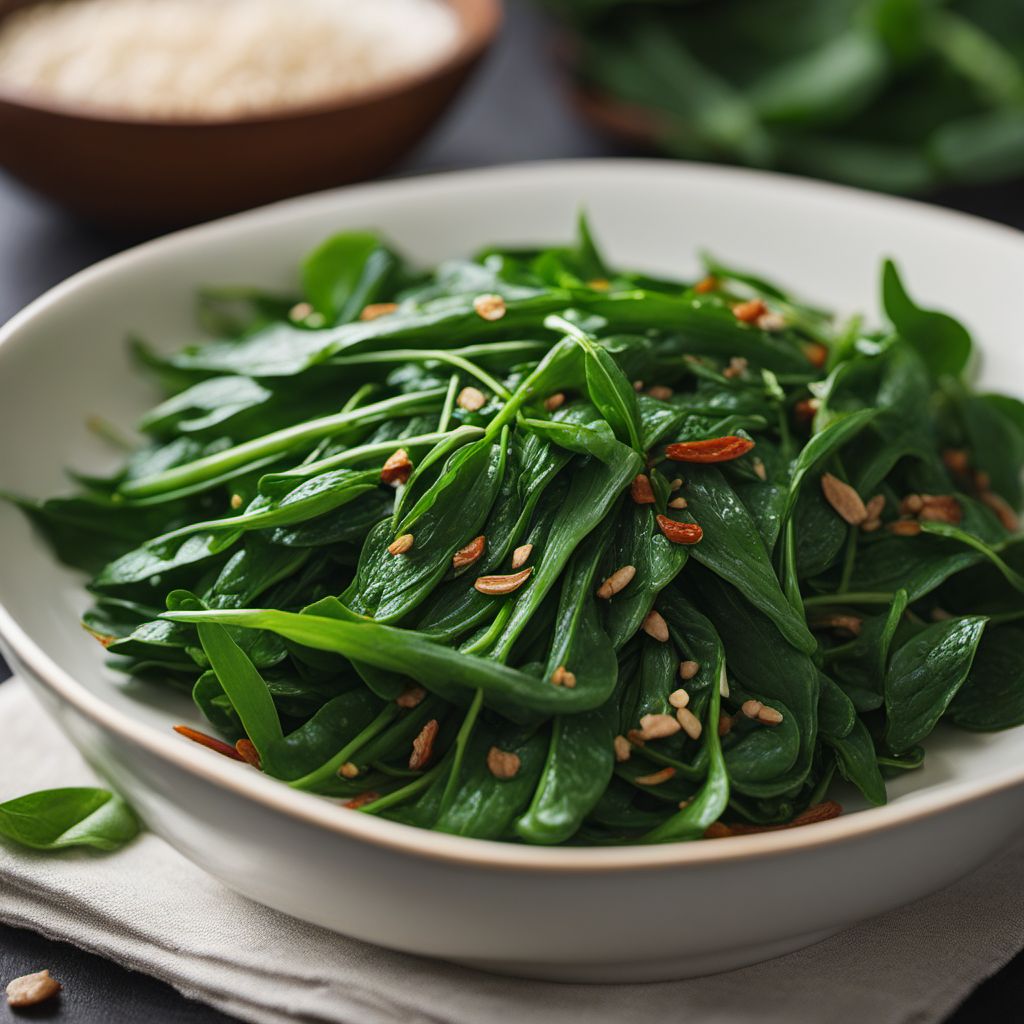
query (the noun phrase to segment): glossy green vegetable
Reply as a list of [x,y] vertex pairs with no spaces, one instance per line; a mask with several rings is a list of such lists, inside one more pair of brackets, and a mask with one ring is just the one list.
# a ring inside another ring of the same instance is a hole
[[580,88],[619,108],[618,122],[632,125],[632,134],[677,157],[777,168],[887,191],[920,192],[948,183],[980,183],[1014,178],[1024,172],[1024,8],[1012,0],[735,0],[539,0],[572,30],[573,67]]
[[115,850],[135,837],[139,829],[138,821],[126,803],[117,795],[105,790],[85,787],[56,789],[34,792],[0,804],[0,837],[39,850],[57,850],[79,846],[91,847],[105,851]]
[[[423,274],[368,232],[329,238],[302,266],[303,294],[208,293],[202,310],[219,335],[164,359],[140,352],[167,394],[140,425],[148,440],[109,478],[79,476],[80,494],[44,502],[15,498],[66,561],[94,572],[86,624],[119,670],[190,692],[214,735],[196,739],[289,785],[407,824],[464,836],[543,844],[645,843],[701,839],[711,827],[782,825],[825,797],[882,804],[886,775],[921,765],[928,735],[942,719],[979,731],[1024,723],[1024,548],[1013,517],[1024,450],[1024,407],[1011,398],[970,392],[971,338],[949,315],[919,309],[890,263],[882,271],[887,328],[844,327],[758,276],[707,259],[714,278],[701,286],[617,270],[600,254],[584,221],[576,246],[488,251]],[[755,109],[776,119],[816,117],[875,73],[878,49],[862,35],[759,86]],[[115,808],[80,800],[55,816],[38,801],[22,832],[50,845],[92,835]],[[704,83],[721,132],[738,112],[735,93]],[[836,91],[811,97],[805,82],[836,61]],[[735,458],[699,461],[719,437]],[[753,323],[741,304],[761,300]]]

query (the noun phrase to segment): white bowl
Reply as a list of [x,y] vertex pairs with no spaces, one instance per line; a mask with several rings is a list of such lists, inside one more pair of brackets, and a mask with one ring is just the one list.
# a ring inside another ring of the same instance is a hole
[[[594,981],[664,979],[722,970],[779,954],[942,887],[991,856],[1018,829],[1024,804],[1024,737],[1020,730],[985,736],[942,729],[930,740],[925,768],[890,784],[891,803],[802,829],[688,844],[592,849],[536,848],[446,836],[364,816],[288,787],[175,736],[171,722],[196,719],[188,700],[126,681],[103,668],[101,650],[77,625],[87,601],[79,576],[60,567],[16,511],[0,507],[0,627],[13,663],[89,761],[129,798],[151,829],[231,888],[298,917],[385,946],[529,976]],[[582,205],[615,263],[657,271],[692,274],[698,247],[785,282],[814,301],[875,312],[879,260],[895,255],[920,301],[950,307],[974,330],[984,352],[983,381],[1021,393],[1024,364],[1014,295],[1024,277],[1024,240],[1010,229],[909,202],[769,174],[659,162],[603,161],[530,165],[363,186],[292,201],[166,237],[101,263],[49,292],[0,330],[0,482],[36,496],[62,491],[64,466],[107,469],[111,454],[82,427],[91,412],[128,425],[153,397],[126,360],[124,337],[130,328],[168,349],[194,337],[192,294],[201,283],[292,284],[301,255],[330,232],[353,227],[378,227],[419,262],[467,253],[484,243],[564,242]]]

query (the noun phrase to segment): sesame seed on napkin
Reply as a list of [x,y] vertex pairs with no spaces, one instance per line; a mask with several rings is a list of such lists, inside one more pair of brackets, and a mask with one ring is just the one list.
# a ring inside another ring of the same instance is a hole
[[[971,990],[1024,948],[1024,840],[952,887],[790,955],[727,974],[661,984],[594,986],[519,981],[371,946],[272,911],[228,890],[150,833],[106,856],[83,850],[44,855],[0,841],[0,921],[68,942],[168,982],[184,994],[241,1019],[266,1024],[297,1020],[342,1024],[554,1024],[649,1024],[651,1020],[714,1024],[818,1024],[826,1004],[832,1024],[930,1024],[944,1019]],[[4,736],[0,800],[49,787],[93,784],[94,775],[19,680],[0,684],[0,714]]]

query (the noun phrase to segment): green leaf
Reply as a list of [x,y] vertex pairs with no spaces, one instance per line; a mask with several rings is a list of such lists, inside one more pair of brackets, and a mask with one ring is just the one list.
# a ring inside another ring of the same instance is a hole
[[982,731],[1000,730],[1024,724],[1024,627],[1006,625],[988,628],[983,636],[967,678],[949,705],[948,718],[960,728]]
[[874,744],[868,731],[862,720],[858,718],[854,722],[851,732],[843,737],[826,736],[825,741],[835,750],[837,766],[842,777],[857,786],[869,802],[877,806],[887,803],[886,787],[877,762]]
[[[224,627],[213,623],[200,623],[197,628],[200,641],[221,686],[238,716],[247,735],[262,757],[282,736],[282,729],[275,704],[265,681],[251,661],[233,640]],[[197,609],[202,606],[194,598],[192,602],[178,602],[178,607],[184,609],[191,603]]]
[[971,356],[972,344],[970,334],[960,323],[945,313],[927,310],[917,306],[906,291],[895,265],[890,259],[884,263],[882,286],[884,309],[897,332],[916,349],[933,375],[959,377],[965,369]]
[[782,591],[757,528],[743,504],[718,470],[713,467],[694,465],[686,468],[686,481],[682,492],[688,503],[686,519],[698,522],[704,531],[702,540],[691,548],[692,557],[736,587],[750,603],[769,616],[789,643],[806,654],[815,651],[817,643],[807,627],[802,615],[792,608]]
[[118,796],[106,790],[82,787],[45,790],[31,793],[0,804],[0,835],[19,844],[39,850],[57,850],[84,845],[106,851],[116,850],[136,836],[139,830],[139,823],[128,805]]
[[331,323],[346,323],[356,319],[364,306],[390,297],[386,290],[397,269],[397,259],[373,233],[351,232],[336,235],[328,239],[306,257],[302,267],[302,283],[307,298],[317,312],[321,314]]
[[906,642],[893,655],[885,678],[886,744],[893,751],[899,753],[921,742],[933,729],[966,679],[988,619],[980,616],[968,616],[932,624]]

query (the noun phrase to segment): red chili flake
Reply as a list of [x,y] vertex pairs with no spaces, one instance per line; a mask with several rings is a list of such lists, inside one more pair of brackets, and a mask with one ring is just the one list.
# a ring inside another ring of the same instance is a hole
[[189,739],[236,761],[244,761],[243,756],[231,745],[185,725],[174,725],[174,731]]
[[710,275],[697,282],[694,286],[694,291],[698,294],[707,294],[716,290],[720,286],[716,277]]
[[812,342],[804,345],[804,353],[808,361],[816,368],[822,368],[826,364],[829,354],[828,348],[822,344],[816,342]]
[[372,790],[367,790],[346,802],[343,806],[352,809],[358,809],[366,805],[374,802],[380,798],[380,794]]
[[717,821],[705,831],[704,838],[718,838],[733,835],[744,835],[783,830],[832,819],[842,814],[842,806],[835,801],[830,800],[809,807],[791,821],[783,824],[762,826],[740,823],[729,825]]
[[754,299],[748,301],[739,303],[732,307],[732,311],[736,319],[744,323],[753,324],[763,315],[769,311],[766,305],[761,299]]
[[753,440],[731,435],[722,437],[695,441],[669,444],[666,448],[666,455],[670,460],[697,463],[715,463],[733,460],[747,453],[755,446]]
[[812,397],[802,399],[796,402],[793,408],[794,418],[800,424],[805,425],[810,423],[814,418],[821,405],[820,400]]
[[659,527],[666,538],[673,543],[689,545],[695,544],[701,541],[703,534],[702,528],[697,523],[680,522],[663,515],[658,515],[656,519]]
[[633,480],[631,484],[630,491],[632,499],[635,503],[642,505],[655,503],[655,497],[649,477],[644,474],[638,474]]
[[257,769],[261,769],[261,758],[254,744],[247,738],[242,738],[237,741],[235,745],[236,752],[248,763]]

